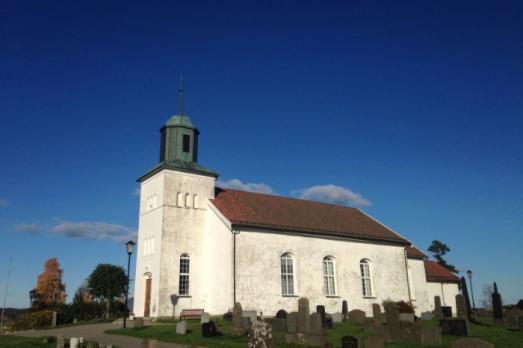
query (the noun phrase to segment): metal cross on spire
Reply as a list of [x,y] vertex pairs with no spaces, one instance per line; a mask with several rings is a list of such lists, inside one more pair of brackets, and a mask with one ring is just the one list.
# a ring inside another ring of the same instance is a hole
[[180,75],[179,93],[179,115],[182,116],[183,116],[183,75]]

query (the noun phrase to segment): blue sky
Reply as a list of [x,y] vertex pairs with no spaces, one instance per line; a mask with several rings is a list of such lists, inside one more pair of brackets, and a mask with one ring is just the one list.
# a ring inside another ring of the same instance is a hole
[[0,162],[0,289],[4,289],[9,255],[14,258],[13,273],[7,300],[8,306],[27,306],[29,293],[47,258],[55,256],[61,261],[69,297],[99,262],[126,265],[123,241],[136,232],[138,203],[136,179],[159,160],[159,128],[177,109],[178,76],[183,73],[185,81],[185,110],[201,131],[199,162],[218,171],[223,182],[247,188],[359,206],[424,249],[436,238],[450,245],[448,260],[462,270],[473,269],[476,300],[484,284],[497,281],[506,303],[523,298],[523,252],[523,120],[523,3],[515,1],[331,2],[177,2],[77,2],[3,1],[0,17]]

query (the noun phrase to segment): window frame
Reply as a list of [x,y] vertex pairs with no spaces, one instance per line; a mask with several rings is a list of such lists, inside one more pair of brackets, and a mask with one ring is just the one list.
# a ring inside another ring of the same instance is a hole
[[334,257],[329,255],[324,257],[322,261],[323,271],[323,288],[325,296],[337,296],[336,272],[336,268],[335,261]]
[[[362,291],[363,297],[369,298],[370,297],[374,297],[374,292],[372,278],[372,273],[371,264],[369,260],[367,259],[364,259],[360,260],[360,272]],[[366,275],[365,273],[365,267],[366,269],[367,273]]]
[[295,264],[294,256],[290,253],[285,253],[280,256],[280,266],[281,284],[281,288],[282,296],[296,296],[297,291],[296,290]]
[[185,253],[180,255],[179,268],[179,274],[178,295],[181,296],[190,296],[190,258],[189,254]]

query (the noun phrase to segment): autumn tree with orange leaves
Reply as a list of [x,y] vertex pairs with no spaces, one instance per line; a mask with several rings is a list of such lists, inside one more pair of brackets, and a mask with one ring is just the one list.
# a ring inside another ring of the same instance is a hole
[[51,258],[45,262],[44,268],[44,272],[39,275],[37,279],[37,286],[31,291],[32,301],[32,307],[47,307],[59,304],[64,303],[66,298],[65,285],[62,281],[63,270],[60,268],[60,264],[56,258]]

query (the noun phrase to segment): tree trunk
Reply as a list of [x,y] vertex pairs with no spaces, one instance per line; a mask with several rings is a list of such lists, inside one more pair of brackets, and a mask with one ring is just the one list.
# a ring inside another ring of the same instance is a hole
[[110,309],[111,311],[111,301],[110,299],[106,299],[106,319],[109,319],[111,316]]

